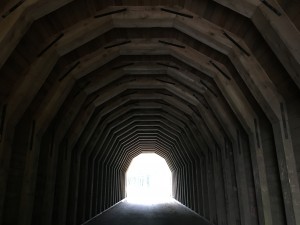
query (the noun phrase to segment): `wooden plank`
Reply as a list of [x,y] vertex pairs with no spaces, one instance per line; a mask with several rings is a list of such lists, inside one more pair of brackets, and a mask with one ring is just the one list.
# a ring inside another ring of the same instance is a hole
[[[137,44],[133,44],[132,48],[138,49],[135,51],[141,52],[141,47],[147,45],[143,45],[139,46]],[[251,117],[249,115],[248,120],[249,121],[248,123],[249,125],[247,125],[253,128],[251,129],[253,133],[254,128],[253,125]],[[176,54],[178,54],[178,59],[188,58],[188,56],[185,56],[183,57],[181,52],[180,51]],[[197,59],[198,63],[199,61],[200,56],[198,55],[194,56],[196,55],[192,54],[193,57],[191,58]],[[195,62],[196,63],[192,65],[196,68],[202,68],[203,66],[204,65],[200,66],[199,67],[199,63],[198,64]],[[252,110],[245,110],[247,107],[244,108],[245,111],[244,112],[246,113],[242,113],[239,115],[245,115],[251,111]],[[244,101],[240,100],[239,103],[234,103],[235,107],[236,106],[241,104],[241,102],[246,102],[248,101]],[[186,63],[191,63],[191,59],[190,60],[186,60]],[[262,178],[263,179],[259,182],[261,186],[264,179]],[[200,62],[204,61],[208,61],[210,59],[205,59],[207,60],[200,60]],[[124,46],[121,48],[127,48],[131,46],[129,46]],[[86,67],[90,67],[92,65],[88,63],[88,66]],[[132,54],[135,54],[135,52],[131,50]],[[266,201],[266,195],[264,198],[264,201]],[[263,169],[262,171],[263,165],[261,168],[261,172],[263,171]],[[211,73],[212,72],[206,69],[207,71]],[[128,52],[127,50],[125,51],[125,50],[122,52]],[[236,96],[234,93],[232,96]],[[268,189],[264,189],[265,191]],[[267,204],[266,202],[263,204]],[[153,48],[153,46],[150,47]],[[145,48],[148,49],[148,48],[149,47]],[[151,54],[151,53],[152,52],[148,53]],[[267,208],[266,206],[265,210]],[[83,69],[82,67],[81,69]],[[241,108],[243,108],[242,106]],[[252,125],[250,125],[251,123]],[[260,159],[259,161],[261,161]],[[263,195],[265,195],[264,193]],[[211,71],[211,68],[210,69]]]
[[[255,81],[256,85],[254,86],[248,85],[254,94],[269,117],[271,121],[277,121],[278,118],[281,119],[279,104],[277,104],[280,99],[277,94],[275,89],[269,80],[265,79],[266,75],[262,69],[258,65],[258,63],[252,60],[249,61],[233,49],[229,43],[227,51],[231,54],[229,56],[234,62],[237,58],[236,66],[241,73],[249,75],[246,71],[251,71],[252,77],[248,77],[244,76],[244,78],[249,84],[250,79]],[[22,88],[11,98],[17,100],[15,104],[12,108],[13,115],[19,114],[20,116],[14,117],[12,116],[11,118],[18,120],[26,108],[20,111],[17,104],[21,101],[20,96],[26,96],[27,100],[24,102],[26,103],[24,107],[29,104],[36,93],[40,86],[46,78],[49,71],[46,70],[42,76],[38,78],[39,82],[36,84],[35,88],[31,89],[28,97],[25,92],[32,83],[31,82],[34,76],[39,74],[42,69],[45,70],[45,68],[40,68],[44,65],[47,65],[49,70],[51,69],[58,57],[54,51],[54,55],[52,64],[46,64],[46,60],[50,59],[45,57],[45,64],[36,63],[40,67],[33,68],[31,72],[33,76],[29,75],[25,83],[20,84]],[[134,54],[162,54],[168,51],[164,51],[160,50],[153,51],[149,48],[144,51],[141,47],[134,49],[129,49],[123,48],[119,50],[121,54],[125,53]],[[225,44],[218,40],[212,39],[219,44],[219,48],[225,50],[222,48]],[[183,60],[187,63],[191,63],[187,56]],[[173,54],[179,54],[176,50],[172,50]],[[73,50],[66,48],[65,52]],[[86,67],[88,63],[84,61],[83,63]],[[191,53],[192,56],[197,55],[192,52]],[[271,85],[265,86],[266,82]],[[103,61],[103,63],[109,61],[109,59],[105,59],[108,61]],[[22,93],[25,95],[18,95],[18,93]],[[79,46],[83,43],[79,43],[77,45]],[[90,68],[91,71],[96,68]],[[211,36],[208,40],[212,40]],[[93,58],[94,61],[98,58]],[[72,49],[74,46],[72,43]],[[144,44],[148,45],[149,43]],[[151,48],[155,45],[151,46]]]
[[[265,7],[262,4],[255,12],[252,17],[252,20],[255,25],[269,45],[289,74],[300,90],[300,47],[299,43],[300,37],[300,32],[292,23],[284,12],[281,16],[279,16],[270,11]],[[276,7],[280,7],[277,4]]]
[[21,39],[31,25],[33,21],[44,16],[53,11],[73,1],[74,0],[55,0],[51,1],[33,0],[27,0],[8,16],[4,20],[0,21],[0,49],[2,49],[0,55],[0,68],[2,67]]
[[[278,162],[282,171],[280,173],[282,189],[285,193],[284,198],[286,213],[294,211],[298,216],[300,208],[298,203],[300,202],[300,192],[296,191],[293,187],[299,187],[299,182],[296,173],[296,163],[293,157],[289,157],[295,153],[292,145],[291,139],[286,140],[284,137],[286,127],[284,127],[280,110],[280,105],[284,102],[282,97],[277,92],[275,87],[267,76],[260,76],[265,73],[262,68],[255,61],[255,59],[247,59],[243,56],[239,56],[241,60],[236,60],[232,59],[232,61],[241,76],[252,92],[254,96],[260,103],[262,107],[273,126],[273,130],[274,134],[278,135],[278,139],[276,141],[276,149]],[[289,224],[297,224],[296,217],[295,220],[290,220]],[[257,74],[255,79],[250,78],[253,74]],[[244,69],[241,68],[240,63],[244,66],[248,64]],[[247,67],[252,69],[243,70]],[[235,56],[231,58],[237,57]]]
[[267,7],[262,3],[258,1],[250,0],[240,1],[236,0],[232,1],[224,0],[213,0],[220,4],[237,12],[251,19],[260,32],[267,42],[271,47],[292,78],[300,89],[300,52],[299,47],[300,33],[284,12],[284,11],[276,1],[270,0],[267,2],[279,11],[281,15],[279,16]]
[[260,3],[259,1],[251,0],[245,0],[241,1],[237,0],[212,0],[219,4],[224,6],[249,18],[254,12],[256,8]]

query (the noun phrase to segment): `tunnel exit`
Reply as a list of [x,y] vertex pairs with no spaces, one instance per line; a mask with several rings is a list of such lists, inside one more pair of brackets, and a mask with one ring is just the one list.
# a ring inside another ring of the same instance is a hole
[[140,204],[152,204],[165,202],[169,201],[172,195],[172,177],[171,172],[165,160],[161,157],[154,153],[143,153],[133,159],[127,171],[126,176],[126,189],[127,201]]

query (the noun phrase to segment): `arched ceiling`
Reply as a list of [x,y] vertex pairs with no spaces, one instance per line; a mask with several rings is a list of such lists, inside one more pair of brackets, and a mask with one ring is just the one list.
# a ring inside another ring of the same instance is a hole
[[[41,140],[52,133],[58,145],[68,145],[68,149],[79,153],[87,152],[94,160],[116,165],[125,171],[132,158],[144,151],[155,151],[166,159],[171,169],[193,162],[210,151],[211,146],[223,146],[225,142],[235,142],[237,129],[253,137],[260,148],[259,121],[265,119],[273,126],[284,121],[282,110],[294,99],[298,102],[300,82],[299,10],[298,3],[292,1],[216,0],[144,0],[88,1],[54,0],[50,1],[36,0],[19,1],[1,1],[0,6],[2,17],[0,21],[0,99],[5,120],[1,128],[6,141],[1,142],[2,150],[10,147],[9,139],[15,135],[15,128],[26,126],[24,130]],[[284,132],[286,125],[282,125],[279,131]]]
[[[1,39],[3,43],[1,77],[1,98],[3,102],[11,102],[7,109],[16,124],[25,112],[35,121],[38,130],[45,132],[59,109],[75,113],[75,107],[84,115],[71,122],[75,133],[69,133],[75,146],[76,140],[85,129],[85,124],[82,120],[97,125],[101,131],[94,133],[95,139],[100,139],[101,135],[111,135],[121,146],[127,144],[126,140],[120,143],[119,138],[129,133],[125,128],[130,121],[135,122],[137,118],[127,116],[123,123],[114,124],[121,136],[112,133],[112,124],[105,124],[112,116],[112,112],[122,107],[127,109],[129,102],[140,105],[141,113],[139,123],[149,126],[148,119],[154,116],[148,113],[154,103],[160,105],[159,114],[167,113],[164,118],[158,118],[153,122],[155,138],[140,133],[138,127],[134,130],[141,137],[132,142],[140,151],[149,138],[156,141],[176,141],[182,145],[176,148],[193,149],[184,145],[190,133],[175,133],[170,136],[157,133],[169,129],[163,121],[173,117],[175,125],[181,122],[178,118],[186,118],[179,130],[191,131],[190,124],[198,120],[204,122],[216,140],[209,143],[218,142],[217,131],[221,136],[224,131],[211,108],[210,98],[218,98],[215,104],[225,106],[222,110],[231,113],[230,107],[237,113],[244,113],[245,108],[251,108],[254,115],[261,109],[270,120],[276,120],[278,108],[275,103],[267,101],[275,95],[285,94],[289,95],[293,81],[299,88],[299,76],[292,73],[297,72],[300,63],[293,67],[300,59],[292,56],[289,62],[283,59],[281,49],[288,49],[284,54],[297,57],[297,51],[288,47],[296,43],[287,43],[283,38],[279,47],[274,42],[279,38],[273,34],[272,30],[283,36],[284,28],[279,24],[271,24],[272,18],[293,26],[284,13],[280,16],[265,4],[256,2],[195,1],[53,1],[49,3],[41,1],[4,2],[3,13],[11,11],[7,16],[3,16],[1,25],[6,25]],[[120,105],[107,115],[103,114],[103,109],[110,109],[119,99],[123,99]],[[197,153],[196,146],[204,146],[195,138],[189,141]],[[115,122],[125,117],[121,110],[118,117],[113,117]],[[91,116],[97,113],[101,115],[96,122]],[[204,132],[200,127],[195,128],[201,136]],[[171,145],[162,145],[163,150],[168,150]],[[149,108],[142,108],[143,103],[149,103]],[[250,125],[245,123],[240,125],[248,129]],[[275,8],[279,6],[274,2],[269,2]],[[175,117],[172,113],[171,109],[180,116]],[[249,87],[252,81],[257,87]],[[299,37],[299,33],[293,33],[294,37]],[[78,104],[74,99],[82,98]]]
[[[279,2],[285,11],[284,13],[276,2],[238,1],[229,2],[217,1],[28,1],[2,2],[1,41],[4,50],[1,55],[1,102],[10,102],[7,109],[11,118],[11,124],[18,124],[21,118],[32,118],[37,125],[37,129],[43,133],[58,115],[68,114],[73,116],[68,125],[72,127],[69,134],[74,144],[89,123],[93,123],[95,132],[88,131],[95,141],[89,144],[96,148],[98,142],[103,138],[108,140],[108,134],[113,139],[110,145],[127,146],[130,141],[121,138],[128,137],[131,127],[137,136],[133,143],[137,153],[146,146],[164,152],[171,148],[186,149],[193,149],[191,153],[196,152],[198,147],[215,142],[223,133],[222,120],[212,107],[219,107],[221,112],[226,112],[239,126],[252,130],[250,121],[241,123],[259,112],[264,113],[269,120],[276,121],[279,114],[276,101],[267,102],[269,98],[281,95],[288,96],[291,92],[298,94],[299,80],[299,60],[296,43],[299,33],[293,25],[298,25],[287,9],[288,3]],[[202,138],[201,142],[196,138],[188,138],[193,133],[191,124]],[[141,112],[137,117],[130,117],[137,111]],[[142,124],[142,129],[131,124]],[[147,134],[143,134],[143,130],[151,129]],[[293,32],[285,35],[285,29]],[[210,143],[205,134],[212,137]],[[172,129],[173,133],[163,133]],[[197,122],[204,123],[200,128]],[[137,104],[138,108],[129,108]],[[107,152],[114,153],[108,147]]]

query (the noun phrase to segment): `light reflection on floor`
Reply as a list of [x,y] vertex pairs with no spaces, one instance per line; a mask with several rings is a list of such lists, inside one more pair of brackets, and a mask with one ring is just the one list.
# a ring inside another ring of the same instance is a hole
[[127,197],[125,201],[132,204],[149,205],[160,204],[165,203],[169,203],[174,201],[174,199],[170,197],[162,196],[135,196],[131,197]]

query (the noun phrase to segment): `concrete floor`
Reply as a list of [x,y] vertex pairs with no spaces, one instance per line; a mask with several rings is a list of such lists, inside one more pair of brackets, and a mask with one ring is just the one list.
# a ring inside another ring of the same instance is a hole
[[129,202],[125,200],[88,222],[84,224],[87,225],[150,225],[212,225],[201,217],[186,207],[173,200],[164,203],[143,205]]

